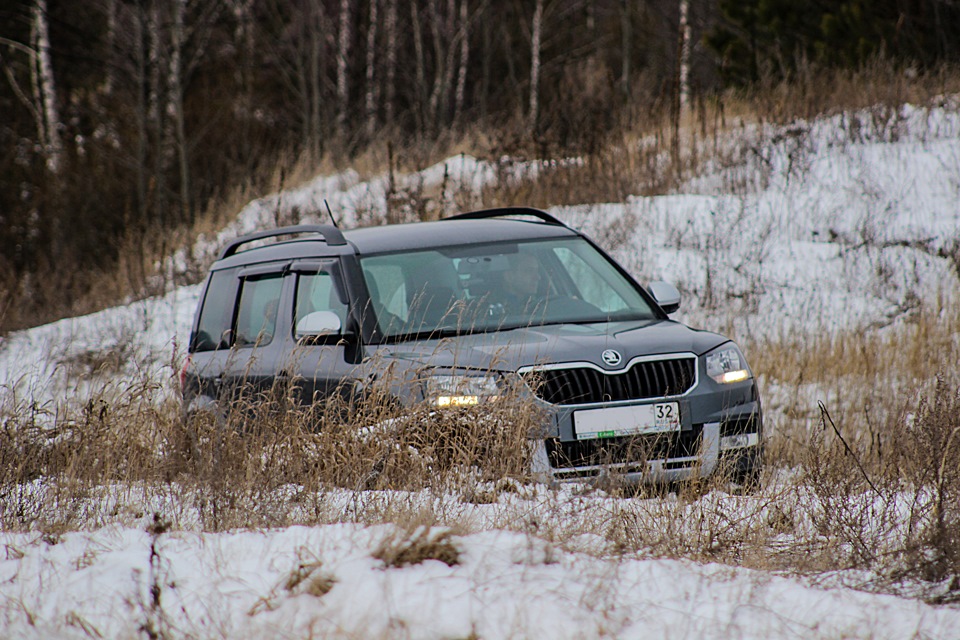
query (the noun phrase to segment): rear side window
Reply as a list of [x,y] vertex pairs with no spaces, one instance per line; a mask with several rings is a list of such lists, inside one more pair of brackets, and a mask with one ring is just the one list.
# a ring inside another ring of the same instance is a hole
[[194,340],[194,351],[207,351],[230,348],[231,342],[231,326],[238,285],[237,270],[230,270],[213,272],[206,290],[197,330]]
[[255,278],[245,278],[242,282],[237,312],[236,333],[236,342],[237,346],[265,345],[271,342],[276,332],[278,310],[283,279],[282,274],[273,274]]

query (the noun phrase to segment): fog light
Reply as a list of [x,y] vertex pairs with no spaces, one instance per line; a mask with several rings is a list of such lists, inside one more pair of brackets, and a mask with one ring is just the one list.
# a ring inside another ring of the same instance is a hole
[[470,406],[479,404],[479,396],[440,396],[436,398],[436,404],[441,407],[458,406]]
[[739,434],[721,437],[720,442],[720,450],[726,450],[744,448],[757,445],[759,442],[759,436],[755,433],[749,433],[747,434]]
[[749,373],[745,370],[737,370],[720,375],[717,381],[724,384],[738,382],[748,379]]
[[439,407],[453,407],[474,406],[479,404],[496,400],[499,392],[495,376],[489,375],[445,374],[437,374],[424,379],[426,399]]

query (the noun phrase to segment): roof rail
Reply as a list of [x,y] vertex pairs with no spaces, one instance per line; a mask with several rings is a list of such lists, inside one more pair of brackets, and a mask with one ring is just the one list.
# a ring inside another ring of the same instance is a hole
[[320,234],[328,246],[340,246],[348,244],[341,231],[332,225],[320,224],[307,224],[282,227],[248,234],[235,239],[224,248],[218,259],[221,260],[235,254],[240,246],[258,240],[285,235],[302,234]]
[[484,219],[500,217],[519,216],[527,216],[536,218],[541,221],[553,225],[566,226],[563,222],[546,212],[532,207],[504,207],[463,213],[444,218],[442,220],[469,219]]

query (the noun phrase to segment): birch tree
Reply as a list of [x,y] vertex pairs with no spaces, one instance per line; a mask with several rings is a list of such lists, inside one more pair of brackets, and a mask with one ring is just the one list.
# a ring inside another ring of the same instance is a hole
[[688,100],[689,50],[688,39],[689,35],[688,16],[688,0],[680,0],[678,9],[677,52],[675,64],[674,86],[672,104],[672,124],[673,132],[671,144],[671,153],[675,169],[680,172],[680,122],[683,110]]
[[541,39],[543,15],[543,0],[536,0],[535,12],[533,18],[531,38],[530,91],[528,113],[528,132],[531,136],[536,134],[539,122],[539,90],[541,67]]
[[679,7],[679,86],[679,107],[681,114],[689,106],[690,93],[689,80],[691,51],[689,15],[689,0],[680,0]]
[[59,175],[63,167],[63,144],[61,138],[62,125],[59,114],[55,80],[50,52],[50,42],[46,0],[35,0],[32,13],[31,42],[35,55],[31,56],[32,87],[34,92],[34,101],[37,106],[39,138],[44,152],[47,168],[55,175]]

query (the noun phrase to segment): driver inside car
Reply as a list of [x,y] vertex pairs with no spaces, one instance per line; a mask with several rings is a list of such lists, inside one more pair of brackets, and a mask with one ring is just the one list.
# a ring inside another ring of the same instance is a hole
[[502,273],[500,290],[494,293],[493,304],[500,312],[512,315],[528,315],[534,313],[543,303],[541,288],[544,278],[539,260],[534,255],[527,253],[515,253],[508,256],[510,269]]

